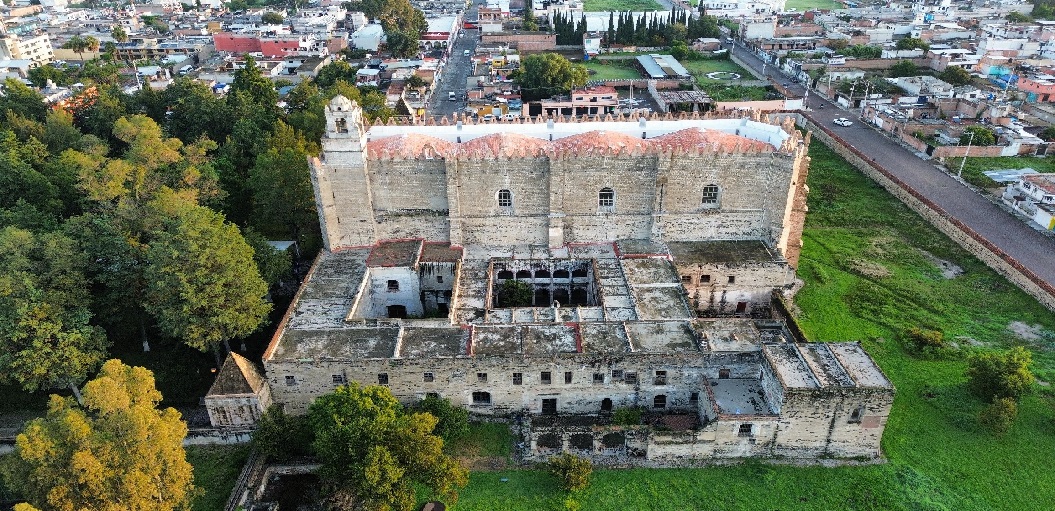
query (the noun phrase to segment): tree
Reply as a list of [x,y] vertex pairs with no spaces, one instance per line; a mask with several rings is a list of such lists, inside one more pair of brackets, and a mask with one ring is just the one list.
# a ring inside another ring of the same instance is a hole
[[410,58],[416,56],[418,52],[418,37],[410,33],[398,30],[386,31],[385,33],[387,50],[395,57],[400,58]]
[[278,12],[270,11],[263,14],[261,18],[262,23],[266,24],[275,25],[281,25],[284,21],[284,16]]
[[49,80],[56,85],[63,86],[70,84],[70,77],[65,71],[51,65],[44,65],[33,68],[28,71],[28,77],[34,86],[40,88],[44,88]]
[[114,359],[104,364],[98,376],[83,387],[84,405],[80,406],[70,399],[52,395],[46,416],[29,422],[24,430],[16,439],[16,451],[6,462],[5,476],[33,507],[49,510],[91,510],[166,511],[188,508],[195,492],[191,465],[187,462],[182,443],[188,428],[174,408],[156,409],[163,396],[155,389],[153,374],[144,368],[127,366]]
[[588,78],[588,73],[585,67],[577,64],[573,64],[560,54],[552,53],[543,53],[528,56],[522,60],[520,71],[515,79],[524,91],[525,100],[535,100],[569,92],[571,88],[584,86]]
[[353,383],[315,399],[309,410],[309,417],[315,436],[313,447],[322,465],[318,473],[332,494],[363,504],[366,508],[380,511],[413,509],[416,499],[415,487],[423,488],[452,502],[457,500],[456,489],[467,484],[467,471],[442,452],[443,440],[432,432],[438,420],[428,413],[409,413],[404,410],[387,387],[377,386],[360,387]]
[[[968,126],[964,131],[959,140],[960,145],[990,146],[996,144],[996,136],[993,131],[983,126]],[[973,132],[973,138],[971,135]]]
[[533,291],[531,285],[514,279],[508,279],[502,283],[499,289],[498,296],[499,301],[503,307],[528,307],[532,305],[533,301]]
[[1055,141],[1055,126],[1048,126],[1038,134],[1040,138],[1048,142]]
[[463,408],[452,405],[449,399],[428,395],[414,407],[417,411],[430,414],[437,419],[437,424],[433,432],[447,442],[465,435],[469,433],[468,416],[468,411]]
[[895,46],[896,50],[908,50],[919,49],[925,51],[929,50],[929,44],[920,38],[908,37],[898,40]]
[[83,53],[87,50],[88,46],[86,39],[78,35],[75,35],[66,41],[62,46],[62,48],[71,50],[75,52],[80,56],[79,60],[84,61]]
[[28,391],[68,387],[76,393],[78,385],[105,360],[108,343],[101,329],[88,323],[92,316],[89,310],[89,282],[85,274],[85,255],[73,240],[57,232],[38,235],[15,227],[0,229],[0,381],[18,384]]
[[905,332],[903,336],[909,349],[913,352],[920,355],[935,355],[943,351],[947,347],[942,331],[922,329],[918,327],[914,327]]
[[1033,18],[1029,16],[1015,11],[1013,11],[1005,16],[1005,19],[1011,23],[1028,23],[1033,21]]
[[549,464],[550,471],[557,479],[559,486],[566,491],[578,491],[586,488],[589,484],[589,479],[592,472],[592,464],[588,459],[580,457],[570,453],[562,453],[561,455],[555,456],[550,459]]
[[311,454],[312,432],[308,417],[286,414],[280,405],[272,405],[265,412],[261,418],[253,435],[252,441],[255,448],[269,459],[280,462],[284,462],[295,456],[303,456]]
[[969,72],[962,68],[955,66],[948,66],[937,76],[942,80],[953,85],[965,85],[971,83],[972,78]]
[[532,5],[528,2],[525,6],[524,11],[522,27],[524,31],[539,31],[539,26]]
[[227,344],[230,339],[246,336],[256,330],[266,318],[271,306],[264,299],[268,286],[261,278],[253,258],[253,252],[234,225],[227,223],[219,213],[186,200],[171,192],[164,191],[149,204],[156,218],[161,219],[160,229],[155,232],[146,253],[145,279],[147,283],[145,308],[156,320],[162,331],[201,351],[212,349],[219,366],[222,362],[221,345],[230,351]]
[[100,41],[96,38],[92,36],[89,36],[84,38],[85,47],[87,51],[95,53],[99,51],[100,45]]
[[261,277],[268,286],[273,286],[281,280],[283,276],[289,275],[292,267],[292,258],[287,250],[278,250],[268,243],[267,239],[257,231],[247,228],[243,233],[243,237],[253,250],[253,258]]
[[305,140],[288,125],[278,120],[274,133],[270,138],[269,149],[258,156],[249,176],[249,185],[253,199],[253,223],[263,232],[281,234],[295,240],[302,241],[303,237],[313,234],[317,230],[318,220],[307,157],[318,149],[309,147]]
[[235,72],[231,87],[231,95],[241,92],[246,94],[254,105],[270,110],[277,109],[278,94],[272,81],[264,76],[253,57],[246,53],[244,66]]
[[904,77],[917,76],[919,73],[919,69],[917,65],[911,61],[907,60],[901,60],[890,67],[889,72],[890,77]]
[[1030,391],[1035,379],[1030,369],[1032,362],[1031,353],[1020,346],[1016,346],[1005,352],[984,352],[974,354],[968,358],[968,366],[966,372],[969,390],[977,397],[988,400],[994,400],[1002,398],[1011,398],[1016,400],[1026,393]]
[[995,400],[981,411],[978,418],[980,424],[987,430],[996,436],[1001,437],[1007,434],[1011,429],[1018,415],[1017,402],[1013,399],[1008,397]]
[[0,95],[0,113],[13,112],[27,118],[38,121],[44,121],[48,108],[45,99],[40,93],[30,88],[20,81],[13,78],[7,78],[3,83],[3,95]]
[[111,31],[111,35],[114,40],[121,43],[126,43],[129,39],[129,37],[123,26],[119,25],[115,25]]

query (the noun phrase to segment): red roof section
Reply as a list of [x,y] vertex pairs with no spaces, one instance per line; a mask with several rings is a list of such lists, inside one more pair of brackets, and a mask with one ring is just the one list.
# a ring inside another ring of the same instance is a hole
[[454,149],[455,144],[439,138],[418,134],[402,134],[373,140],[367,143],[368,154],[374,157],[382,157],[404,159],[444,157]]
[[460,260],[462,256],[462,248],[457,246],[453,246],[449,243],[441,242],[426,242],[421,253],[421,262],[455,262]]
[[553,150],[564,151],[578,154],[600,150],[609,153],[614,153],[620,150],[627,151],[647,151],[651,146],[650,141],[618,132],[596,131],[587,132],[558,139],[552,143]]
[[422,249],[423,240],[418,239],[410,240],[389,240],[378,242],[372,249],[366,261],[367,267],[408,267],[413,266],[418,262]]
[[719,149],[723,152],[771,152],[775,149],[768,143],[741,136],[726,133],[714,130],[705,130],[695,127],[677,131],[652,139],[653,143],[666,147],[675,147],[686,151],[695,148],[702,151],[706,151]]
[[500,156],[513,157],[534,157],[541,156],[549,144],[546,140],[513,133],[493,133],[469,141],[462,144],[457,148],[457,152],[471,158],[487,158]]

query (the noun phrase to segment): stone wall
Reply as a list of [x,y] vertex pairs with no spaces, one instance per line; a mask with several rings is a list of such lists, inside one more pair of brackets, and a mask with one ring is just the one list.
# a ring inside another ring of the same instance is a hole
[[988,266],[1007,278],[1018,287],[1035,298],[1051,310],[1055,310],[1055,289],[1038,277],[1030,270],[965,224],[950,215],[937,205],[880,167],[872,164],[863,153],[843,145],[830,130],[807,119],[803,119],[804,125],[837,153],[904,203],[955,242],[973,254]]

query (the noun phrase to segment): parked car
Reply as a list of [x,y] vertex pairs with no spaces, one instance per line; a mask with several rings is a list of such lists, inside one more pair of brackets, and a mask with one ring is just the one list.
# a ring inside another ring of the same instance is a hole
[[481,117],[481,121],[486,122],[490,122],[494,120],[495,116],[492,114],[486,114],[482,116]]
[[838,118],[834,120],[833,119],[833,123],[839,126],[847,127],[852,125],[853,123],[854,122],[846,118]]

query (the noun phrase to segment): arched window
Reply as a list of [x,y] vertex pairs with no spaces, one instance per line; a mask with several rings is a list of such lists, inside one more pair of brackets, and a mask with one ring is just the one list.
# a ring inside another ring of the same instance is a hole
[[531,279],[532,277],[532,273],[528,270],[521,270],[516,273],[516,277],[518,280],[521,279]]
[[711,184],[703,187],[702,202],[705,206],[716,206],[719,204],[720,190],[718,186],[714,184]]
[[512,207],[513,204],[512,195],[510,191],[511,190],[503,189],[498,191],[497,198],[498,206],[505,208]]
[[604,208],[614,208],[615,198],[614,192],[611,188],[605,187],[600,190],[598,194],[598,203],[599,207]]
[[658,395],[654,397],[654,408],[659,409],[666,408],[667,400],[666,395]]

